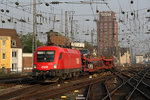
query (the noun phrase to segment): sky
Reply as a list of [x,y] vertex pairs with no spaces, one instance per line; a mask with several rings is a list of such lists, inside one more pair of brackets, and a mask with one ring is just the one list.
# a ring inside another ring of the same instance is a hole
[[[145,18],[150,16],[150,11],[148,14],[147,9],[150,9],[150,1],[148,0],[133,0],[133,4],[131,4],[131,0],[83,0],[81,1],[88,2],[105,2],[108,4],[100,4],[96,3],[88,4],[66,4],[64,3],[55,5],[50,4],[49,6],[46,6],[45,3],[49,3],[54,0],[37,0],[37,14],[41,14],[45,17],[43,19],[37,16],[37,19],[38,23],[42,23],[42,25],[37,25],[37,27],[38,37],[41,41],[46,42],[46,37],[45,33],[54,28],[55,31],[60,32],[62,31],[63,36],[65,33],[65,11],[69,12],[73,11],[73,31],[75,36],[75,40],[78,41],[85,41],[91,42],[91,36],[90,38],[91,30],[94,30],[94,41],[95,45],[97,41],[96,33],[97,35],[97,29],[96,22],[93,20],[98,19],[98,14],[95,10],[102,11],[112,11],[116,12],[116,15],[119,27],[118,28],[118,32],[119,46],[124,47],[132,47],[133,51],[135,51],[135,54],[143,54],[149,51],[150,51],[149,44],[150,46],[150,34],[145,34],[150,28],[149,18]],[[7,28],[15,28],[19,34],[20,33],[25,34],[33,31],[33,16],[32,18],[33,12],[32,7],[33,0],[0,0],[0,8],[4,10],[4,12],[0,11],[0,19],[5,21],[5,23],[0,23],[0,27]],[[71,26],[70,22],[71,14],[68,14],[68,29],[69,37],[71,37],[70,34]],[[78,1],[76,0],[55,0],[53,1],[68,2],[75,3]],[[56,16],[56,20],[59,20],[59,22],[55,22],[53,23],[54,16]],[[23,18],[26,22],[22,22],[18,21]],[[15,2],[19,2],[19,6],[15,6]],[[131,13],[135,13],[135,16],[132,16]],[[10,22],[6,20],[11,19],[11,22]],[[5,11],[9,9],[9,13]],[[125,14],[120,13],[125,11]],[[89,34],[90,35],[85,35],[85,34]],[[80,1],[82,0],[77,0]]]

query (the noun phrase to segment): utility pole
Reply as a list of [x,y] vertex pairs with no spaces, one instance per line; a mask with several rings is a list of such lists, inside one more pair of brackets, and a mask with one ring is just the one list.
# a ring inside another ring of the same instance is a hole
[[33,53],[32,62],[32,67],[34,64],[34,53],[37,47],[37,39],[36,41],[37,35],[37,25],[36,12],[36,0],[33,0],[33,28],[32,41],[32,55]]
[[74,41],[74,37],[73,26],[73,17],[74,11],[71,11],[71,35],[72,41]]
[[37,35],[37,24],[36,11],[36,0],[33,0],[33,31],[32,44],[32,53],[34,53],[37,47],[37,39],[36,41]]
[[60,32],[63,33],[63,10],[61,10],[61,21],[60,28]]
[[68,13],[69,12],[65,11],[65,38],[66,36],[65,43],[65,48],[67,45],[66,41],[67,43],[66,39],[68,38]]
[[91,43],[93,47],[93,38],[94,34],[94,30],[95,29],[91,30]]
[[54,13],[53,20],[53,32],[55,28],[56,16]]

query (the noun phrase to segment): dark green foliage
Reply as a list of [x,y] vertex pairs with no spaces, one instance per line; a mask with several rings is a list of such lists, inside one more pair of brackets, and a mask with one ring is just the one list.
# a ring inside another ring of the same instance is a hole
[[[26,53],[32,53],[32,33],[29,33],[25,35],[21,34],[19,35],[21,43],[22,43],[23,47],[23,52]],[[37,47],[44,46],[44,44],[38,40],[37,41]]]

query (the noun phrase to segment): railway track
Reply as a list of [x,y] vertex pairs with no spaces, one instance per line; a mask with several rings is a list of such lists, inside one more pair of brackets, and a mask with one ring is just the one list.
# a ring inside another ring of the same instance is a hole
[[66,81],[68,82],[68,84],[64,84],[58,87],[57,84],[59,83],[44,85],[39,85],[41,84],[33,85],[33,86],[22,89],[16,90],[18,91],[13,91],[9,93],[1,95],[0,94],[0,98],[5,100],[9,99],[13,100],[28,99],[46,99],[55,97],[65,93],[67,93],[71,91],[73,91],[77,89],[79,89],[86,88],[89,84],[89,83],[93,84],[99,81],[104,81],[105,79],[106,78],[98,77],[94,78],[90,79],[91,78],[85,78],[85,76],[80,78],[82,79],[79,82],[79,79],[70,80]]
[[114,74],[117,79],[117,82],[115,88],[110,88],[109,89],[109,85],[112,87],[113,81],[112,83],[108,85],[108,84],[105,83],[109,80],[108,79],[104,81],[106,82],[96,84],[95,86],[91,86],[88,89],[87,95],[85,95],[86,99],[87,100],[150,100],[150,84],[145,82],[144,78],[148,78],[149,72],[150,74],[150,69],[145,69],[141,71],[138,71],[140,72],[133,70],[135,71],[129,71],[130,73],[130,75],[125,74],[122,72],[115,72]]
[[[149,79],[150,73],[150,69],[146,68],[140,71],[135,69],[134,70],[132,69],[127,71],[123,71],[121,72],[117,70],[113,71],[109,75],[97,77],[91,79],[87,78],[81,77],[80,81],[77,81],[80,79],[68,80],[67,79],[67,84],[57,83],[44,85],[38,84],[32,85],[28,87],[14,91],[4,94],[0,95],[0,98],[3,100],[11,99],[12,100],[18,100],[25,99],[23,100],[30,99],[53,99],[60,98],[61,95],[66,94],[72,94],[74,90],[82,90],[84,91],[80,92],[81,95],[79,99],[81,98],[87,100],[132,100],[132,99],[137,100],[137,98],[140,100],[149,100],[150,98],[150,77]],[[57,85],[60,84],[60,86]]]
[[26,75],[22,75],[24,76],[20,75],[16,76],[15,78],[14,74],[12,77],[9,77],[0,79],[0,83],[6,83],[7,84],[12,83],[19,84],[23,84],[30,81],[34,81],[33,80],[30,76]]

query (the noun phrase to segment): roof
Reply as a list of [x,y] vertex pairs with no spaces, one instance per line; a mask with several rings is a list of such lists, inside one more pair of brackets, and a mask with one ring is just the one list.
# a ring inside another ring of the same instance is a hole
[[58,46],[41,46],[43,47],[39,47],[38,46],[37,51],[40,50],[38,51],[43,50],[56,50],[60,52],[70,53],[73,54],[78,54],[76,53],[80,54],[80,52],[76,49],[62,48]]
[[16,41],[16,46],[14,47],[10,46],[13,48],[22,48],[22,45],[18,35],[15,29],[10,29],[0,28],[0,36],[10,36],[11,38],[11,39]]
[[127,53],[128,50],[129,52],[129,48],[119,48],[120,50],[121,56],[125,54],[123,53]]

